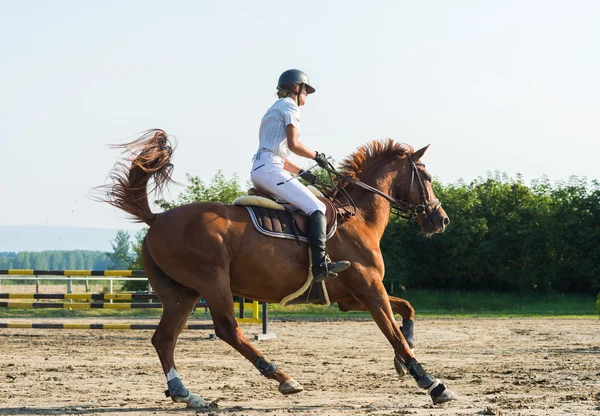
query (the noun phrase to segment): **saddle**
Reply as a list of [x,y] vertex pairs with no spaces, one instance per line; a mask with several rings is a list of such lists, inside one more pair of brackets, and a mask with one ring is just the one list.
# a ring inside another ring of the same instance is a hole
[[[301,242],[308,242],[308,231],[309,217],[302,211],[285,201],[279,199],[265,190],[254,188],[250,188],[247,196],[240,197],[233,201],[233,205],[242,206],[248,210],[252,223],[258,232],[272,237],[296,240],[300,246]],[[285,297],[279,303],[283,306],[298,303],[309,303],[329,306],[330,302],[325,282],[315,283],[309,268],[309,274],[304,285]],[[331,238],[337,230],[338,215],[343,216],[329,199],[325,198],[321,192],[312,186],[307,188],[321,201],[325,204],[327,224],[326,233],[326,239]]]
[[[244,206],[248,211],[253,224],[260,233],[276,238],[293,239],[299,242],[304,242],[308,243],[308,227],[309,219],[307,215],[296,207],[283,200],[279,199],[265,190],[254,188],[250,188],[248,192],[249,196],[243,196],[236,199],[232,205]],[[331,238],[335,233],[337,229],[337,211],[332,202],[326,198],[315,187],[308,187],[326,207],[326,214],[327,224],[326,239]]]

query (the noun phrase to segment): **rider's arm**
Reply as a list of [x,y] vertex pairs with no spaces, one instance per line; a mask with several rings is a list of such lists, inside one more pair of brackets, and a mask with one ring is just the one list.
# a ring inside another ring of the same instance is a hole
[[288,124],[286,127],[287,144],[290,151],[299,156],[308,158],[313,160],[316,156],[316,152],[308,148],[303,144],[299,140],[299,133],[298,129],[291,124]]
[[296,175],[300,173],[301,168],[292,162],[287,159],[284,160],[283,169],[291,173]]

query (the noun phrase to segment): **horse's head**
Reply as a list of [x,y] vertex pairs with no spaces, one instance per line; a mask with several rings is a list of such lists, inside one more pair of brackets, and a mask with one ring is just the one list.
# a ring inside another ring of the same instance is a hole
[[449,218],[436,197],[431,185],[432,181],[431,175],[426,171],[425,166],[420,160],[430,145],[411,153],[406,153],[405,163],[409,164],[403,170],[408,177],[399,178],[402,186],[397,187],[397,195],[393,195],[398,200],[407,202],[410,205],[396,207],[400,212],[413,217],[420,226],[424,234],[429,235],[443,232],[450,221]]
[[[402,216],[415,219],[420,226],[424,234],[429,235],[442,232],[449,223],[449,219],[435,195],[431,185],[431,176],[425,169],[425,165],[419,161],[426,151],[428,146],[416,151],[409,145],[395,142],[391,139],[373,141],[360,147],[342,162],[340,182],[351,183],[352,204],[361,206],[364,219],[378,221],[383,217],[380,210],[389,208],[391,203],[392,210]],[[368,198],[364,198],[365,192],[370,193],[374,199],[383,198],[388,201],[378,206]],[[385,216],[386,225],[389,217]]]

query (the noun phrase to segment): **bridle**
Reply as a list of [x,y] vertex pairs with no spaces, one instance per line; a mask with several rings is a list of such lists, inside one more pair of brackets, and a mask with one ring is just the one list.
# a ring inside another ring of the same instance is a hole
[[[411,180],[406,197],[409,197],[413,185],[416,181],[420,198],[420,204],[416,205],[410,203],[403,198],[399,199],[394,198],[386,194],[375,188],[360,181],[349,177],[335,170],[331,164],[323,169],[344,181],[353,184],[382,197],[390,202],[391,213],[404,218],[411,218],[415,219],[420,216],[431,221],[430,217],[436,213],[442,205],[437,198],[427,201],[425,193],[425,187],[422,179],[418,173],[418,166],[426,166],[419,162],[415,162],[411,155],[406,152],[406,156],[411,164]],[[344,195],[356,211],[356,206],[345,189],[336,186],[336,190]],[[429,213],[426,211],[433,206]]]

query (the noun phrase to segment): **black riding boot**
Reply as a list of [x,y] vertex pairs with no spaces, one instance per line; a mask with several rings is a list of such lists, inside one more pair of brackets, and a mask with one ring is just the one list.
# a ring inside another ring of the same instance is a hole
[[318,283],[322,281],[329,276],[336,277],[338,273],[348,268],[352,264],[346,261],[331,262],[325,251],[326,245],[326,229],[327,223],[325,215],[320,211],[314,211],[309,218],[309,224],[308,235],[312,258],[312,272],[314,281]]

